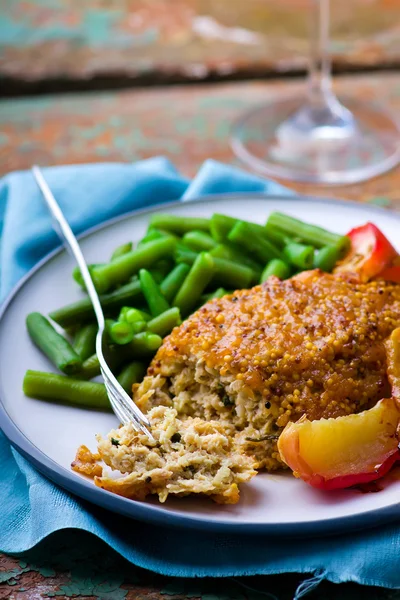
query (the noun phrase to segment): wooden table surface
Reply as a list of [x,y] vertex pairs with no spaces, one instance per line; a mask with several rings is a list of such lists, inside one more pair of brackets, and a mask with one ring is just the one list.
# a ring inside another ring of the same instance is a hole
[[[256,104],[276,98],[281,93],[300,94],[303,84],[298,81],[273,81],[143,89],[126,91],[4,100],[0,103],[0,169],[2,175],[12,170],[29,168],[32,163],[45,165],[99,161],[133,161],[160,154],[168,156],[185,175],[192,176],[207,157],[230,163],[237,164],[229,145],[229,134],[232,121],[245,110]],[[192,580],[170,579],[135,569],[102,543],[81,532],[64,532],[53,536],[23,556],[15,557],[0,555],[0,600],[33,600],[50,597],[110,600],[174,600],[199,597],[203,600],[292,600],[295,589],[304,576],[297,575],[231,580]],[[318,189],[313,186],[291,185],[298,191],[346,198],[400,210],[400,167],[390,173],[365,183],[343,188]],[[337,78],[335,84],[337,92],[358,97],[363,102],[379,99],[394,111],[400,111],[400,78],[399,74],[382,73]],[[325,582],[308,596],[312,600],[400,600],[400,592],[360,587],[350,584],[336,586]]]
[[[211,77],[232,77],[304,71],[308,54],[308,22],[313,0],[166,0],[86,0],[80,3],[69,0],[2,0],[0,10],[0,75],[5,78],[1,91],[3,95],[21,90],[92,86],[95,77],[99,84],[123,85],[129,82],[200,80]],[[339,68],[376,67],[400,65],[400,0],[333,0],[332,5],[332,51],[335,65]]]
[[[45,165],[105,161],[133,161],[156,155],[165,155],[186,175],[193,176],[203,161],[209,157],[225,162],[239,165],[229,145],[231,123],[249,107],[278,98],[280,94],[300,94],[304,88],[304,83],[296,80],[280,80],[273,82],[260,82],[209,84],[138,89],[127,91],[46,96],[36,98],[4,100],[0,102],[0,174],[14,170],[28,168],[34,163]],[[400,209],[400,168],[363,184],[337,188],[318,188],[312,185],[288,184],[298,191],[376,203]],[[395,113],[400,111],[400,75],[381,73],[377,74],[342,76],[335,79],[335,87],[339,95],[357,97],[363,102],[378,100]]]

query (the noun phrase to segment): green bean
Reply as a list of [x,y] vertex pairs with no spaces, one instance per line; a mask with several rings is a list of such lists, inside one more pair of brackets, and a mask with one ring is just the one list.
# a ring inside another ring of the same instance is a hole
[[91,379],[97,376],[101,373],[99,360],[96,354],[89,357],[83,362],[82,367],[79,373],[79,377],[81,377],[84,379]]
[[202,295],[200,299],[201,299],[202,303],[203,304],[213,299],[218,299],[222,297],[228,293],[224,288],[220,287],[213,292],[209,294]]
[[226,259],[250,267],[253,271],[261,273],[261,267],[260,263],[253,259],[245,253],[244,249],[228,241],[223,244],[219,244],[209,252],[213,257]]
[[138,247],[147,243],[154,240],[161,239],[167,237],[171,237],[177,241],[180,239],[180,238],[171,232],[151,227],[149,227],[144,237],[139,241],[137,245]]
[[117,320],[120,321],[124,321],[126,320],[126,316],[129,310],[137,310],[133,308],[135,307],[123,306],[120,310],[119,315]]
[[249,224],[239,220],[228,235],[228,239],[236,244],[240,245],[262,262],[266,263],[273,258],[282,258],[282,255],[279,249],[271,242],[266,239],[265,234],[261,235],[256,231],[253,230]]
[[[143,320],[139,320],[131,322],[127,320],[123,321],[124,322],[128,323],[132,330],[134,335],[141,332],[146,331],[147,331],[147,321]],[[151,316],[150,319],[151,321]]]
[[209,219],[194,217],[186,217],[168,214],[154,214],[150,220],[150,227],[153,227],[166,230],[176,234],[181,235],[193,230],[199,230],[209,232],[210,230],[210,221]]
[[[76,302],[51,312],[49,316],[54,321],[64,328],[82,324],[89,321],[93,321],[95,317],[94,310],[90,299],[86,297]],[[137,279],[123,286],[117,290],[108,294],[100,295],[100,300],[102,307],[106,314],[117,311],[123,306],[128,304],[140,298],[142,295],[139,281]]]
[[115,343],[119,345],[123,345],[127,344],[132,341],[134,334],[134,330],[131,324],[125,321],[115,321],[109,328],[109,333],[111,340]]
[[[80,270],[78,266],[75,266],[72,272],[72,276],[76,283],[83,288],[85,287],[84,281]],[[94,265],[87,265],[88,267],[89,273]]]
[[136,322],[131,325],[134,333],[135,334],[139,333],[146,330],[147,328],[147,323],[144,321],[140,321]]
[[204,232],[195,230],[187,233],[182,237],[182,242],[186,245],[191,249],[197,252],[205,251],[209,251],[217,246],[217,242],[208,234]]
[[[83,362],[81,370],[75,376],[76,378],[91,379],[101,374],[99,359],[95,353]],[[126,361],[126,357],[123,351],[120,350],[127,348],[124,346],[116,346],[110,345],[106,351],[106,359],[108,364],[113,372],[121,366]]]
[[[72,272],[72,276],[75,281],[82,289],[86,291],[86,286],[82,275],[80,270],[78,266],[75,266]],[[88,265],[88,269],[93,279],[93,271],[95,267],[100,266],[101,266],[100,262],[99,264],[92,264]]]
[[81,328],[78,332],[75,337],[73,347],[76,353],[81,357],[82,361],[84,361],[88,358],[95,352],[96,338],[97,333],[98,329],[97,325],[93,324],[89,324]]
[[190,266],[184,263],[175,266],[169,274],[165,278],[160,285],[160,290],[168,302],[171,302],[177,293],[190,270]]
[[26,323],[29,334],[32,340],[58,369],[67,374],[73,374],[81,369],[82,361],[80,357],[65,338],[57,332],[48,320],[44,316],[37,312],[33,312],[28,315],[26,319]]
[[119,314],[118,321],[126,321],[132,324],[136,322],[145,322],[150,321],[152,317],[148,313],[136,308],[132,307],[124,306],[121,310]]
[[230,289],[239,289],[248,288],[254,281],[258,281],[259,273],[244,265],[238,264],[228,260],[218,258],[214,258],[215,268],[215,273],[212,281]]
[[99,409],[111,410],[106,390],[104,384],[79,380],[52,373],[28,370],[24,376],[23,385],[23,391],[29,397],[62,402],[83,407]]
[[165,277],[170,271],[173,266],[174,262],[166,259],[164,259],[155,264],[154,267],[149,270],[153,278],[158,284],[162,282]]
[[285,245],[286,245],[292,241],[302,241],[297,238],[292,238],[278,229],[271,225],[267,222],[265,229],[266,237],[278,247],[278,248],[283,249]]
[[244,222],[256,233],[263,236],[265,235],[264,227],[258,224],[247,221],[243,221],[240,219],[217,213],[214,213],[211,218],[210,222],[210,226],[211,234],[215,241],[220,243],[224,243],[228,238],[230,232],[236,224],[240,221]]
[[182,264],[183,263],[188,264],[190,265],[194,263],[199,254],[187,248],[185,248],[181,246],[177,247],[174,254],[175,260],[178,264]]
[[79,324],[75,325],[72,325],[68,327],[64,328],[64,330],[65,334],[69,337],[74,338],[78,332],[81,328],[81,325]]
[[160,284],[164,277],[164,276],[161,272],[156,269],[151,269],[149,272],[157,284]]
[[295,242],[291,242],[291,243],[284,247],[284,255],[289,262],[296,267],[305,270],[312,268],[314,259],[314,253],[315,251],[313,246],[309,245],[300,244]]
[[150,272],[145,269],[141,269],[139,273],[139,278],[143,294],[149,307],[150,313],[154,318],[170,308],[169,304],[163,295],[158,285],[154,280]]
[[137,245],[137,247],[139,247],[151,241],[152,241],[166,237],[162,232],[156,229],[150,229],[143,238],[141,238]]
[[[128,306],[123,306],[120,310],[118,316],[116,320],[121,321],[127,321],[126,316],[129,311],[133,310],[134,311],[138,311],[139,313],[139,310],[134,307]],[[142,320],[142,317],[138,315],[137,321],[138,320]]]
[[272,259],[266,266],[262,273],[261,277],[260,282],[261,283],[265,282],[269,277],[273,275],[277,277],[282,280],[286,279],[290,277],[291,271],[289,265],[280,259]]
[[133,308],[131,308],[125,313],[123,321],[125,321],[132,325],[136,324],[137,323],[146,323],[146,321],[144,320],[142,312],[140,310]]
[[145,357],[152,356],[155,352],[162,344],[162,338],[158,335],[151,332],[146,331],[134,335],[133,339],[130,343],[126,348],[129,353],[129,356],[140,358]]
[[200,253],[193,264],[187,276],[173,301],[173,305],[180,309],[182,316],[186,316],[197,304],[201,295],[213,277],[215,270],[215,263],[213,257],[207,253]]
[[132,394],[132,388],[133,384],[141,382],[146,372],[146,365],[141,362],[135,361],[124,367],[119,376],[117,377],[118,381],[122,387],[128,394]]
[[167,335],[171,332],[173,328],[181,323],[181,320],[179,308],[173,307],[162,313],[147,323],[147,327],[150,332],[157,334],[162,337]]
[[142,320],[146,322],[150,320],[151,320],[151,315],[149,313],[144,311],[140,309],[136,309],[140,314],[142,318]]
[[[254,282],[258,282],[260,275],[260,270],[256,271],[242,264],[239,264],[229,260],[213,257],[215,267],[215,271],[213,281],[223,286],[234,289],[247,288]],[[198,256],[194,253],[185,253],[184,260],[185,263],[193,265]]]
[[114,250],[111,256],[111,261],[115,260],[115,259],[128,253],[132,251],[133,246],[132,242],[128,242],[121,245]]
[[111,344],[114,342],[113,341],[110,334],[111,328],[115,322],[115,320],[110,318],[106,318],[105,321],[105,329],[106,339],[109,344]]
[[167,237],[149,242],[109,263],[93,269],[93,276],[94,282],[99,292],[105,292],[109,289],[117,285],[125,283],[130,277],[141,269],[151,267],[159,260],[172,255],[176,242],[172,237]]
[[221,243],[225,242],[231,229],[236,225],[237,219],[220,214],[216,213],[211,216],[210,222],[210,228],[211,234],[215,241]]
[[334,246],[338,248],[340,256],[344,255],[350,246],[350,239],[346,236],[339,235],[326,230],[320,227],[309,224],[279,212],[273,212],[269,217],[267,225],[271,225],[291,237],[298,237],[302,242],[312,245],[318,249],[326,245]]
[[314,258],[314,268],[318,268],[322,270],[322,271],[331,272],[339,259],[339,249],[334,246],[325,246],[319,250],[316,254]]

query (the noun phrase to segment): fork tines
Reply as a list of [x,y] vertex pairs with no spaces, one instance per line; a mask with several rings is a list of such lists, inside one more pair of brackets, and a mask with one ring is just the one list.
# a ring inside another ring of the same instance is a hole
[[[153,439],[148,429],[150,425],[148,420],[136,406],[132,400],[119,384],[120,383],[112,381],[105,370],[101,367],[101,372],[109,398],[118,417],[124,425],[131,422],[135,429],[144,433],[152,440]],[[120,389],[116,389],[117,385]]]

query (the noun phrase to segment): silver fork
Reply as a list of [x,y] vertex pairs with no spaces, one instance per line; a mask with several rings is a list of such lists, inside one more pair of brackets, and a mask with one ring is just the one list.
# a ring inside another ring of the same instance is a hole
[[41,191],[53,218],[53,227],[71,252],[77,262],[84,280],[88,294],[92,303],[98,324],[98,332],[96,338],[96,353],[99,360],[101,372],[110,402],[114,412],[122,424],[131,423],[136,430],[145,433],[152,442],[154,439],[149,430],[150,422],[128,395],[119,383],[111,371],[104,357],[104,344],[105,322],[103,311],[87,265],[78,242],[51,191],[40,169],[36,165],[32,167],[33,175]]

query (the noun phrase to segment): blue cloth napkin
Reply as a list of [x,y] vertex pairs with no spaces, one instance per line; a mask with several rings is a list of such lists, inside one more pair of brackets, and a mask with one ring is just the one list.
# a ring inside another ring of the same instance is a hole
[[[400,545],[400,529],[396,525],[334,538],[290,540],[246,535],[238,536],[197,531],[196,533],[151,526],[120,517],[79,499],[57,487],[40,474],[10,446],[0,432],[0,550],[9,553],[18,553],[30,549],[56,530],[71,528],[83,529],[99,537],[134,564],[167,575],[189,577],[273,574],[286,572],[313,573],[314,577],[298,589],[296,598],[300,598],[324,578],[337,582],[353,581],[364,584],[400,588],[400,571],[398,564]],[[135,164],[100,164],[44,168],[45,175],[76,234],[103,220],[130,210],[180,198],[187,200],[201,195],[228,192],[262,192],[287,194],[291,193],[276,183],[260,179],[237,169],[210,160],[205,163],[192,182],[182,177],[168,161],[160,157]],[[60,242],[51,228],[51,220],[31,175],[28,171],[7,175],[0,183],[0,226],[2,230],[0,292],[3,297],[24,273]]]

